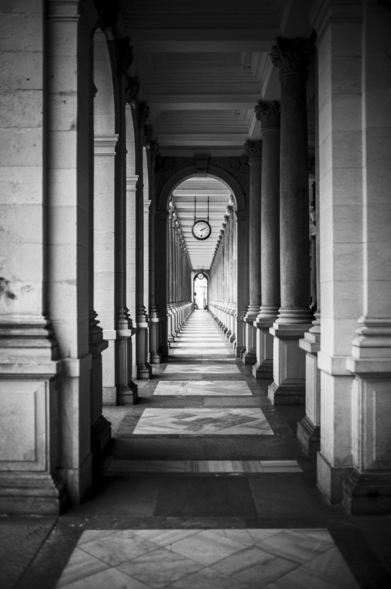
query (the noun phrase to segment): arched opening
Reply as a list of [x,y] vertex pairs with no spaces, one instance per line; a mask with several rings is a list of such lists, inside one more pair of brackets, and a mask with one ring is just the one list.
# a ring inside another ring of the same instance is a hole
[[208,310],[208,280],[206,275],[202,272],[198,272],[194,277],[193,282],[193,308],[196,310]]

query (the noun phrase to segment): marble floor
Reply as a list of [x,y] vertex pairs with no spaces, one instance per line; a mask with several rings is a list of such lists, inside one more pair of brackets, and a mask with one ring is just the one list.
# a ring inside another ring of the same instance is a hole
[[140,435],[166,435],[172,434],[195,435],[274,435],[261,409],[254,408],[226,409],[185,408],[177,409],[147,409],[143,412],[133,433]]
[[194,395],[201,396],[251,396],[252,394],[246,382],[242,381],[236,382],[220,380],[210,381],[206,380],[194,381],[165,381],[159,382],[154,392],[154,395],[173,396],[181,395],[190,396]]
[[179,373],[183,374],[190,373],[209,373],[240,374],[240,371],[237,365],[215,364],[199,364],[201,365],[193,364],[168,364],[163,372],[166,374],[172,374]]
[[254,529],[248,530],[214,529],[204,530],[200,529],[142,530],[127,530],[90,530],[83,532],[57,585],[58,589],[65,587],[69,589],[161,589],[218,589],[355,589],[359,587],[327,529]]
[[293,473],[304,472],[296,460],[256,461],[235,461],[187,460],[113,460],[107,469],[107,475],[117,475],[127,473],[143,472],[191,473],[203,473],[207,474],[224,473],[244,473],[248,474],[265,473]]
[[[104,407],[104,415],[112,424],[112,444],[87,501],[74,506],[59,517],[23,522],[0,521],[0,543],[4,536],[6,551],[0,552],[0,589],[356,589],[382,589],[391,587],[391,518],[353,518],[339,505],[329,506],[316,488],[316,464],[301,451],[296,435],[297,422],[304,416],[303,407],[274,407],[267,398],[268,382],[254,380],[251,366],[244,365],[234,354],[234,349],[208,312],[195,311],[176,340],[163,364],[153,365],[153,379],[139,382],[139,403],[133,406]],[[1,570],[7,564],[16,583],[5,582]]]

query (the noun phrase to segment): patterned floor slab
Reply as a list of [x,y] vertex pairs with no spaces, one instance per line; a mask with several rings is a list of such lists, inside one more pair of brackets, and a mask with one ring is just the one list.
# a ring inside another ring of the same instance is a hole
[[232,352],[225,348],[201,348],[203,347],[195,348],[188,348],[184,347],[182,348],[174,348],[170,349],[170,355],[191,355],[200,354],[209,356],[217,354],[220,355],[228,355]]
[[203,461],[191,460],[113,460],[109,466],[105,474],[111,476],[115,475],[138,472],[155,473],[203,473],[207,474],[224,473],[262,474],[283,473],[301,473],[302,469],[295,460],[277,461],[251,461],[207,460]]
[[172,529],[168,530],[88,530],[84,531],[57,585],[57,589],[64,587],[68,589],[279,589],[359,589],[358,585],[327,529],[230,529],[224,530]]
[[261,409],[257,408],[218,408],[214,409],[196,408],[166,409],[151,409],[144,410],[133,432],[138,435],[171,435],[175,434],[194,435],[274,435]]
[[237,374],[241,374],[239,368],[235,365],[217,365],[209,364],[195,365],[168,364],[164,370],[164,374],[183,373],[214,373]]
[[165,381],[159,382],[153,395],[170,396],[251,396],[252,394],[250,389],[245,381],[210,381],[206,380],[194,381],[184,381],[177,380],[173,381]]

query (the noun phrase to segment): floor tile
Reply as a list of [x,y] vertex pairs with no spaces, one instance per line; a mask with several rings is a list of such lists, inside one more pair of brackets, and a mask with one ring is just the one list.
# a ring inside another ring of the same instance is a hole
[[168,364],[164,372],[165,374],[178,373],[213,373],[236,374],[241,374],[239,368],[235,365],[230,365],[206,364],[199,365],[185,364],[181,365],[171,363],[173,364]]
[[132,532],[124,531],[111,533],[106,537],[102,537],[80,545],[81,550],[99,559],[103,562],[110,566],[114,566],[138,556],[146,554],[156,550],[156,545],[136,536]]
[[179,434],[194,435],[274,435],[261,409],[257,408],[223,409],[190,408],[188,409],[145,409],[133,433],[139,435]]
[[136,579],[152,589],[160,589],[170,582],[174,582],[202,568],[202,565],[171,551],[161,548],[149,554],[141,556],[119,566],[118,569]]
[[110,566],[103,561],[88,554],[76,547],[57,585],[58,589],[63,587],[106,569]]
[[251,396],[252,394],[246,382],[242,381],[210,381],[206,380],[192,381],[183,381],[177,380],[175,381],[165,381],[159,382],[154,392],[154,395],[191,395],[214,396]]

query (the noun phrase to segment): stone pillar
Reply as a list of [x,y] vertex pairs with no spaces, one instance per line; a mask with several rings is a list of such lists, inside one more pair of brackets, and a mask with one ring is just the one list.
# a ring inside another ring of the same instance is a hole
[[389,95],[391,19],[390,9],[374,1],[362,3],[363,14],[362,35],[362,91],[366,94],[362,104],[362,115],[363,215],[363,283],[362,310],[347,367],[354,377],[352,393],[352,434],[353,470],[344,478],[343,493],[343,503],[351,514],[391,514],[391,434],[389,420],[391,409],[391,236],[390,228],[391,220],[390,192],[391,170],[389,163],[391,148],[390,93]]
[[271,53],[273,63],[279,68],[281,87],[281,137],[280,160],[280,258],[281,304],[277,320],[269,332],[274,336],[274,381],[268,390],[269,399],[275,404],[303,404],[305,397],[305,353],[299,346],[299,340],[311,326],[312,313],[309,307],[310,298],[309,228],[308,177],[307,111],[306,106],[306,89],[307,69],[313,46],[311,40],[279,38]]
[[[136,312],[135,282],[136,270],[136,198],[138,175],[132,175],[127,173],[126,182],[126,289],[127,305],[129,308],[131,316],[136,317]],[[131,327],[132,336],[128,341],[128,352],[131,358],[130,363],[131,367],[130,376],[133,380],[137,378],[137,372],[135,355],[133,352],[136,330],[134,326]]]
[[236,270],[236,282],[235,286],[236,292],[236,331],[237,335],[235,352],[237,357],[241,357],[241,353],[245,347],[244,329],[243,328],[244,324],[243,319],[248,302],[249,292],[249,260],[248,217],[247,211],[237,211],[237,247]]
[[279,220],[280,160],[280,106],[278,102],[267,103],[259,101],[256,108],[257,118],[261,122],[262,136],[262,177],[261,200],[261,223],[260,227],[261,241],[261,308],[254,324],[257,329],[257,361],[253,368],[253,376],[258,379],[273,379],[273,337],[269,331],[277,317],[280,304],[280,243]]
[[[53,93],[48,100],[45,96],[45,4],[23,0],[16,5],[1,3],[0,12],[1,25],[14,34],[3,35],[1,51],[2,67],[0,71],[3,115],[0,124],[1,146],[0,170],[1,188],[0,215],[3,227],[0,237],[2,265],[0,283],[0,390],[1,399],[0,428],[1,433],[0,512],[14,514],[58,514],[66,499],[65,490],[67,470],[61,478],[56,472],[57,464],[76,469],[80,466],[77,440],[74,446],[76,456],[73,462],[63,460],[58,445],[60,430],[58,411],[62,404],[59,373],[70,365],[61,363],[62,349],[58,349],[47,315],[47,280],[66,280],[64,262],[70,280],[74,281],[77,271],[75,257],[80,254],[86,270],[89,264],[85,249],[78,252],[71,244],[77,238],[75,228],[79,226],[81,214],[85,220],[88,213],[89,163],[87,158],[86,196],[77,191],[75,176],[76,161],[74,150],[67,154],[70,170],[62,169],[64,153],[57,146],[49,161],[45,160],[43,137],[49,123],[51,134],[63,136],[65,149],[76,140],[77,130],[68,131],[77,112],[76,102],[56,120],[46,119],[45,102],[62,104],[58,95],[65,87],[63,69],[56,78],[57,87],[50,86]],[[89,460],[89,435],[88,306],[83,317],[86,322],[82,328],[82,352],[88,359],[81,376],[85,389],[87,416],[81,423],[87,447],[81,458]],[[77,93],[76,76],[78,67],[76,34],[78,21],[70,25],[70,44],[68,48],[71,75],[67,79],[68,88]],[[92,104],[89,74],[87,63],[91,56],[89,42],[83,38],[86,51],[84,64],[88,76],[84,87],[87,103]],[[59,39],[54,45],[56,31],[49,27],[49,40],[59,61],[67,48]],[[48,255],[55,248],[62,259],[62,267],[48,266]],[[56,168],[57,182],[44,184],[48,164]],[[75,384],[68,392],[73,398],[78,397],[79,378],[75,378]],[[60,13],[54,27],[60,32],[64,27]],[[68,302],[71,316],[76,317],[73,297]],[[73,422],[64,415],[71,434],[75,435]],[[71,349],[74,364],[78,364],[78,350]],[[78,287],[73,281],[68,292],[75,295]],[[66,294],[62,292],[62,308],[66,315]],[[15,38],[32,40],[15,46]],[[83,214],[77,207],[78,201],[83,203]],[[65,382],[70,383],[69,373],[64,372]],[[48,68],[53,73],[53,56]],[[87,116],[87,129],[92,130]],[[64,283],[59,285],[59,291],[64,290]],[[72,327],[80,331],[75,321]],[[71,327],[66,319],[66,330]],[[74,414],[80,416],[77,407]],[[88,238],[83,244],[88,247]],[[67,255],[68,243],[71,247]]]
[[116,374],[116,342],[117,338],[115,320],[115,265],[116,261],[115,232],[115,157],[118,134],[113,135],[95,135],[94,140],[94,276],[94,293],[95,307],[103,329],[103,336],[107,343],[107,348],[102,354],[103,370],[103,404],[117,405]]
[[138,129],[138,171],[141,176],[137,185],[136,202],[136,320],[137,324],[136,345],[136,353],[137,375],[138,379],[149,379],[151,376],[151,367],[148,361],[149,345],[149,336],[148,332],[149,320],[145,306],[144,295],[144,282],[145,278],[144,273],[144,188],[142,179],[144,174],[143,159],[143,146],[144,126],[148,118],[149,110],[145,103],[138,103],[137,113]]
[[[317,456],[317,476],[319,488],[324,492],[331,503],[340,503],[343,498],[343,481],[353,467],[354,451],[352,432],[352,425],[363,417],[353,409],[354,379],[347,366],[347,360],[351,354],[358,319],[363,312],[363,236],[363,179],[362,44],[362,2],[317,2],[313,6],[310,16],[318,36],[319,154],[319,193],[320,279],[322,310],[321,321],[321,348],[318,353],[321,393],[320,406],[321,428],[321,449]],[[376,160],[380,144],[369,148]],[[381,194],[378,183],[374,191],[376,198]],[[383,88],[386,94],[386,79],[382,78]],[[377,88],[377,81],[372,87]]]
[[150,294],[149,305],[150,331],[150,364],[159,364],[163,358],[160,349],[159,327],[160,319],[160,310],[156,302],[156,290],[161,288],[160,283],[156,281],[156,265],[155,261],[156,257],[156,203],[154,198],[155,190],[155,175],[154,171],[155,165],[155,158],[158,152],[158,143],[152,140],[147,148],[147,153],[149,157],[149,173],[150,181],[149,181],[151,200],[151,206],[149,218],[149,287]]
[[262,141],[252,141],[248,140],[245,145],[245,151],[249,158],[250,172],[249,217],[249,302],[246,314],[244,319],[246,324],[246,340],[245,344],[246,350],[242,358],[245,364],[253,365],[256,361],[256,330],[254,327],[254,322],[259,312],[261,301],[260,236],[261,189],[262,175]]
[[156,290],[156,304],[159,309],[160,320],[159,325],[160,326],[159,333],[159,349],[163,359],[168,358],[168,343],[169,339],[168,332],[169,325],[168,320],[168,315],[169,297],[171,292],[170,279],[169,252],[170,244],[169,235],[171,224],[168,212],[165,210],[156,212],[155,221],[155,278],[157,287]]
[[[298,440],[304,452],[315,460],[317,453],[320,449],[320,371],[318,367],[318,353],[320,349],[321,333],[320,282],[320,272],[319,203],[319,120],[316,115],[315,132],[315,168],[316,180],[312,184],[312,200],[310,204],[311,269],[311,308],[315,311],[314,320],[310,329],[299,342],[300,347],[306,352],[306,368],[305,397],[306,415],[297,425],[297,434]],[[318,95],[316,90],[315,112],[318,113],[319,106]]]

